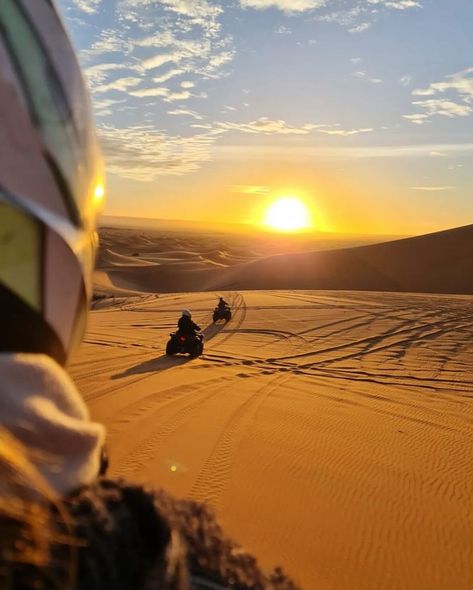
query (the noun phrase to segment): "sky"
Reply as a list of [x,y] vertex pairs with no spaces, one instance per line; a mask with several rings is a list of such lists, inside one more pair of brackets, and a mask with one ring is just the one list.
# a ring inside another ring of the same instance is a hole
[[298,196],[310,208],[316,229],[341,233],[413,235],[473,223],[473,0],[58,0],[77,49],[90,89],[108,172],[106,213],[112,215],[241,223],[260,222],[267,206],[280,196]]

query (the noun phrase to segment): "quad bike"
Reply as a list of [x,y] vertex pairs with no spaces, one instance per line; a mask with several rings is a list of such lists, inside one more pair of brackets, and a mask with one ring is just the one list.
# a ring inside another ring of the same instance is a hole
[[186,335],[176,332],[170,334],[171,337],[166,346],[166,355],[183,354],[188,354],[192,357],[196,357],[202,354],[204,346],[203,343],[203,333],[198,333],[194,335]]
[[213,315],[213,321],[215,322],[223,319],[227,322],[231,321],[232,314],[231,310],[229,306],[221,307],[217,306],[214,310]]

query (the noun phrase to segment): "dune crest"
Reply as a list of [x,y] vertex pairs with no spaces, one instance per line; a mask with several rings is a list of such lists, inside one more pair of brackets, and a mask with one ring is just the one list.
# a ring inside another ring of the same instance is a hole
[[[106,273],[114,289],[153,293],[243,289],[324,289],[469,294],[473,294],[473,266],[470,261],[473,250],[473,225],[422,236],[377,244],[345,248],[267,255],[271,248],[271,238],[267,238],[269,246],[257,248],[249,239],[247,244],[234,236],[220,237],[204,234],[149,234],[132,230],[103,230],[104,245],[99,260],[98,270]],[[99,292],[105,292],[102,281]]]

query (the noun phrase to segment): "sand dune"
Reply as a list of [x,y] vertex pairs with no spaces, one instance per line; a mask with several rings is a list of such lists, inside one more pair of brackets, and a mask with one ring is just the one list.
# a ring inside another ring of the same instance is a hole
[[[228,325],[211,323],[211,311],[215,301],[214,293],[153,295],[104,301],[104,309],[92,313],[86,340],[71,369],[95,418],[107,424],[113,473],[168,488],[177,494],[204,500],[214,506],[230,532],[261,557],[264,564],[281,563],[306,590],[470,590],[473,586],[473,480],[470,473],[473,456],[473,378],[470,370],[473,357],[473,297],[354,292],[296,291],[254,291],[226,293],[233,305],[234,317]],[[378,273],[391,260],[389,280],[399,289],[407,283],[394,282],[396,277],[440,289],[433,275],[422,282],[403,265],[401,255],[417,256],[412,265],[446,259],[449,240],[452,248],[471,243],[471,227],[453,233],[364,250],[358,260],[369,260]],[[164,357],[164,345],[182,307],[190,307],[206,332],[205,354],[197,360]],[[462,258],[437,271],[446,278],[466,272]],[[256,278],[259,263],[249,264],[245,279]],[[434,254],[428,249],[438,240],[445,240]],[[458,290],[472,283],[456,282]],[[136,271],[151,272],[144,265]]]
[[177,234],[145,234],[132,230],[108,230],[104,232],[104,247],[99,262],[99,270],[107,273],[114,288],[145,292],[162,292],[249,289],[328,289],[473,294],[473,266],[470,261],[473,248],[473,225],[429,235],[352,248],[271,255],[266,254],[277,248],[268,236],[266,246],[261,242],[255,245],[249,238],[245,248],[241,238],[191,234],[181,237]]

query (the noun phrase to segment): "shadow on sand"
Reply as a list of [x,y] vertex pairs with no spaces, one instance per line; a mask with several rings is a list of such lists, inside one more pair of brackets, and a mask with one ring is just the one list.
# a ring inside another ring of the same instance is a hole
[[[159,357],[147,360],[129,368],[122,372],[112,376],[112,379],[115,380],[129,376],[151,372],[161,372],[172,368],[178,366],[186,364],[194,359],[188,356],[167,356],[165,354]],[[223,323],[213,323],[206,327],[202,332],[204,335],[204,345],[215,337],[224,329],[226,324],[222,322]]]

